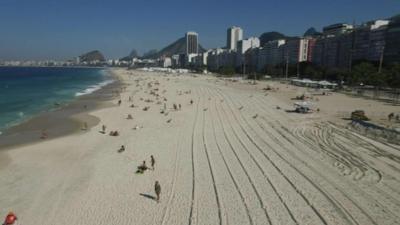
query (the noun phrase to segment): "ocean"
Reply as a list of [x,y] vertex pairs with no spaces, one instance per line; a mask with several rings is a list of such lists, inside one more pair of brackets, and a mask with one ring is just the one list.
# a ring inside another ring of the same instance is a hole
[[44,67],[0,67],[0,133],[8,128],[24,121],[42,112],[52,110],[63,104],[67,103],[75,98],[95,91],[108,84],[114,82],[111,76],[106,70],[97,68],[66,68]]

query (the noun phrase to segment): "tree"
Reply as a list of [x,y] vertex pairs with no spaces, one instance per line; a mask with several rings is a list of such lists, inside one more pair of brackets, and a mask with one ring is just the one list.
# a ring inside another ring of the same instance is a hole
[[347,79],[348,83],[352,85],[359,85],[360,83],[369,84],[371,85],[369,79],[373,77],[377,70],[377,68],[372,64],[367,62],[363,62],[359,64],[353,67],[353,68]]
[[389,70],[384,70],[384,73],[386,73],[386,77],[389,87],[396,88],[400,88],[400,63],[394,63]]
[[219,69],[219,73],[222,75],[229,76],[231,76],[235,74],[235,69],[232,67],[228,66],[224,66]]

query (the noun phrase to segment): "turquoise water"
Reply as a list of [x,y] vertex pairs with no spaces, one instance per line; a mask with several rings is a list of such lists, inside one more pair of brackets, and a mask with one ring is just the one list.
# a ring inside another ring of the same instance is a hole
[[112,82],[112,78],[105,70],[94,68],[59,68],[27,67],[0,67],[0,132],[11,126],[15,125],[41,112],[56,108],[56,103],[64,103],[70,101],[79,96],[87,94],[99,89],[103,86]]

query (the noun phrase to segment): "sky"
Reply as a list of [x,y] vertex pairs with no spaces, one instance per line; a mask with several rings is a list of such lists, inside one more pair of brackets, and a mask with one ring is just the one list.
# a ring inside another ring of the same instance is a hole
[[35,60],[54,59],[59,60],[70,59],[91,50],[99,50],[109,59],[119,58],[128,55],[131,50],[135,49],[141,54],[151,49],[161,49],[184,35],[185,31],[195,31],[199,33],[199,41],[204,48],[224,47],[226,43],[226,28],[235,25],[243,28],[245,37],[260,36],[263,32],[276,31],[292,36],[302,35],[308,28],[313,27],[321,31],[323,26],[341,22],[359,23],[375,19],[387,18],[400,13],[400,0],[240,0],[203,0],[199,1],[185,0],[78,0],[0,0],[0,60]]

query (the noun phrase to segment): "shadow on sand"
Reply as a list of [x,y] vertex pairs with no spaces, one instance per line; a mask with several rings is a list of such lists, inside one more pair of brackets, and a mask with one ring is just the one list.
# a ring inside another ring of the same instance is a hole
[[149,194],[140,193],[140,195],[149,199],[156,201],[156,197]]

